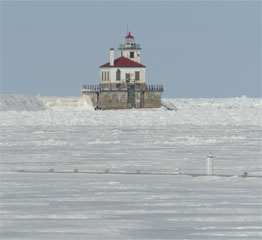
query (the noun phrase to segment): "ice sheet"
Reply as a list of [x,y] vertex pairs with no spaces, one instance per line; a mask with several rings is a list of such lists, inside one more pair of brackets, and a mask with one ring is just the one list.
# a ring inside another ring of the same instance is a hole
[[[79,98],[42,97],[41,101],[32,96],[1,95],[2,106],[1,119],[1,239],[172,239],[236,239],[261,239],[261,178],[242,178],[237,176],[246,172],[250,175],[261,175],[261,126],[262,100],[245,97],[226,99],[164,99],[162,103],[177,110],[169,111],[164,107],[157,109],[106,111],[92,111],[91,104]],[[211,151],[214,155],[214,173],[236,175],[228,178],[211,176],[207,177],[144,175],[140,174],[124,175],[90,174],[74,173],[74,169],[81,171],[117,171],[134,173],[138,170],[145,172],[165,173],[181,171],[195,173],[206,173],[206,155]],[[47,173],[16,172],[22,170],[41,170]],[[72,173],[48,173],[49,169],[56,171],[67,171]]]

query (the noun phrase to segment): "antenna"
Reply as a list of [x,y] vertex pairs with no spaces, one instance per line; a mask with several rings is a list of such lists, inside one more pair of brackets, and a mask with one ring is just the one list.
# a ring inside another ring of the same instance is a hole
[[127,36],[128,34],[128,23],[127,25]]

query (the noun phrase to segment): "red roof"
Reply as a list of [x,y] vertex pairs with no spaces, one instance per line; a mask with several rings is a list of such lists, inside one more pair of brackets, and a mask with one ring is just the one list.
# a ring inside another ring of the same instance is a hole
[[124,38],[129,39],[133,39],[135,38],[131,35],[130,31],[129,34]]
[[114,66],[110,66],[110,62],[109,62],[105,64],[100,66],[101,68],[104,67],[145,67],[145,66],[137,62],[131,60],[125,57],[120,57],[114,60]]

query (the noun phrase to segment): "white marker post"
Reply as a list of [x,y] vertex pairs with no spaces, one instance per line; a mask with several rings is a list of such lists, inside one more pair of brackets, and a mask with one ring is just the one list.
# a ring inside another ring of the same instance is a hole
[[207,156],[207,175],[209,175],[209,176],[213,174],[213,163],[214,155],[213,157],[212,153],[209,153]]

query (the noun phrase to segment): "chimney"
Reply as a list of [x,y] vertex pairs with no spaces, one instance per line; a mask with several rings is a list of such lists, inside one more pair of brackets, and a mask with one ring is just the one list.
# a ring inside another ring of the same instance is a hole
[[110,48],[110,66],[114,66],[114,48]]

